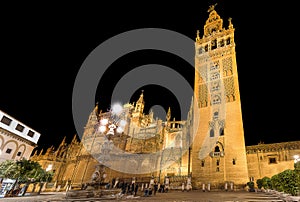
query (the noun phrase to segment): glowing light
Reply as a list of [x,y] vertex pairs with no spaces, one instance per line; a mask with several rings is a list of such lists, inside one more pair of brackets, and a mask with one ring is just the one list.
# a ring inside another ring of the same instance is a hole
[[123,127],[128,123],[124,120],[121,120],[119,124],[119,125]]
[[103,126],[108,124],[108,119],[101,119],[100,124]]
[[53,165],[51,164],[49,164],[46,169],[47,172],[51,170],[52,170]]
[[294,158],[294,162],[297,163],[299,160],[300,162],[300,158],[299,155],[294,155],[293,158]]
[[105,125],[101,125],[99,128],[99,131],[102,133],[106,131],[106,126]]
[[118,133],[121,133],[125,130],[121,127],[118,127],[117,130]]
[[112,113],[115,114],[120,114],[122,112],[123,108],[121,104],[120,103],[116,103],[112,105]]
[[116,127],[116,125],[115,124],[111,124],[108,126],[109,130],[107,134],[108,135],[114,135],[114,130]]

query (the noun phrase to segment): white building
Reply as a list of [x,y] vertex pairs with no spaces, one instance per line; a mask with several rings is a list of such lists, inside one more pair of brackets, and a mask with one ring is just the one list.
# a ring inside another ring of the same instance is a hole
[[0,110],[0,163],[8,159],[18,160],[22,158],[29,159],[33,149],[36,147],[40,136],[40,133],[34,130],[23,123],[17,120],[11,116]]

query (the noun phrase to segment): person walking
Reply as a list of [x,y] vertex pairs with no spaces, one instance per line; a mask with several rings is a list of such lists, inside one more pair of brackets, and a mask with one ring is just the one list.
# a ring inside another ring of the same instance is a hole
[[136,196],[138,191],[138,187],[139,187],[138,183],[135,183],[134,192],[134,196]]
[[186,183],[182,182],[182,186],[181,187],[183,193],[185,189],[185,184]]
[[228,191],[228,185],[226,181],[225,186],[225,191]]
[[210,192],[210,183],[208,183],[207,188],[208,192]]
[[156,195],[156,193],[158,189],[158,185],[157,181],[155,181],[153,187],[153,195]]
[[189,191],[192,190],[191,177],[188,177],[187,182],[186,188],[188,192]]

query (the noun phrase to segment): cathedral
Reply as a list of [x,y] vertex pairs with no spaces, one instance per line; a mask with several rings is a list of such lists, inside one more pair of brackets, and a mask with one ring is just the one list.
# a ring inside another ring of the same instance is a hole
[[209,16],[205,23],[202,36],[198,30],[195,42],[195,70],[194,95],[191,99],[190,109],[185,120],[179,120],[171,119],[172,108],[168,109],[164,120],[156,118],[153,112],[145,113],[144,92],[141,92],[139,99],[134,103],[113,106],[108,112],[99,111],[97,103],[87,120],[83,135],[79,142],[76,134],[69,144],[65,137],[57,148],[52,146],[45,151],[36,151],[31,155],[31,160],[37,161],[45,168],[51,167],[55,174],[53,180],[54,186],[67,187],[81,187],[84,183],[99,182],[134,181],[147,184],[153,178],[163,184],[167,177],[170,182],[170,188],[178,188],[185,179],[191,179],[193,188],[200,188],[204,185],[210,184],[211,189],[223,189],[226,182],[232,184],[236,190],[243,189],[247,182],[274,175],[287,169],[293,169],[293,156],[300,153],[300,141],[265,144],[261,143],[257,145],[249,146],[245,145],[235,48],[234,33],[234,27],[230,18],[226,27],[223,24],[223,20],[212,5],[208,10]]

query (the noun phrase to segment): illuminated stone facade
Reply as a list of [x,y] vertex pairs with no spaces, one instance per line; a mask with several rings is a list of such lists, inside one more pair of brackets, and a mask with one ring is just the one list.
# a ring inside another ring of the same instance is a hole
[[[270,144],[261,144],[253,146],[245,146],[237,68],[233,25],[230,18],[226,29],[223,25],[223,21],[212,5],[209,10],[209,17],[206,22],[202,37],[198,31],[195,43],[195,75],[194,94],[186,120],[171,120],[171,109],[169,108],[165,120],[155,119],[152,111],[144,114],[144,98],[143,91],[135,104],[130,103],[124,104],[122,113],[116,117],[110,112],[99,112],[97,105],[90,115],[80,142],[75,136],[70,144],[65,143],[65,138],[57,149],[49,148],[45,153],[36,151],[31,159],[41,162],[42,166],[46,169],[50,164],[55,172],[53,181],[65,187],[68,182],[75,186],[84,183],[91,182],[93,173],[97,172],[101,173],[101,181],[110,181],[117,178],[130,179],[136,177],[136,182],[149,182],[151,175],[162,182],[165,176],[171,176],[171,185],[178,186],[191,174],[193,188],[199,188],[210,183],[211,189],[223,188],[226,182],[234,184],[235,189],[242,189],[249,180],[255,180],[267,176],[271,176],[286,169],[293,169],[293,155],[300,153],[300,142],[294,142]],[[103,119],[111,120],[124,119],[126,124],[121,132],[117,132],[117,124],[111,122],[105,132],[99,130]]]
[[248,168],[249,178],[256,180],[256,179],[260,179],[264,177],[270,177],[283,171],[287,169],[293,169],[294,165],[294,156],[300,154],[300,141],[293,141],[291,142],[286,142],[269,144],[265,144],[261,143],[257,145],[251,146],[246,146],[247,156]]
[[228,27],[224,28],[222,19],[217,13],[212,6],[209,10],[209,16],[204,27],[204,32],[201,38],[198,30],[195,46],[195,72],[194,95],[194,133],[192,149],[192,165],[193,181],[197,187],[210,183],[212,187],[218,187],[226,182],[232,182],[238,187],[242,187],[248,180],[248,174],[245,143],[241,110],[241,106],[239,89],[234,36],[234,28],[230,18],[228,21]]
[[31,155],[33,150],[36,146],[41,134],[35,130],[16,119],[15,118],[0,110],[0,162],[7,160],[19,160],[23,158],[29,159]]

